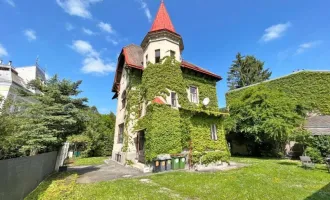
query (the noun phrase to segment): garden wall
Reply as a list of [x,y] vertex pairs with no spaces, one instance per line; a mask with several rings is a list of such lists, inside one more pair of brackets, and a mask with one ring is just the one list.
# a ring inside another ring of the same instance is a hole
[[57,152],[51,152],[34,156],[17,158],[13,159],[4,160],[0,160],[0,199],[9,200],[18,200],[23,199],[32,191],[50,174],[54,171],[57,157]]

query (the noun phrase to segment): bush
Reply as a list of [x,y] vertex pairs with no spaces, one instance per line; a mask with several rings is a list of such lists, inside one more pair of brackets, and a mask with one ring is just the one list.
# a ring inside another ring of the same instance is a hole
[[305,151],[305,154],[310,157],[311,157],[312,161],[315,163],[323,163],[323,161],[324,161],[320,151],[317,149],[312,147],[308,147]]
[[321,153],[322,156],[325,157],[330,154],[330,136],[317,136],[313,137],[313,138],[310,144],[310,146],[312,146],[314,148],[318,149]]

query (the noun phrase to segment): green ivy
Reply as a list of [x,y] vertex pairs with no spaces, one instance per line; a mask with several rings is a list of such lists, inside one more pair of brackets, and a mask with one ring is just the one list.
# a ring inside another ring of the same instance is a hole
[[174,154],[181,153],[182,149],[181,140],[181,134],[180,113],[176,110],[167,105],[151,104],[153,105],[148,106],[147,113],[143,120],[139,121],[140,128],[147,130],[145,135],[146,139],[145,146],[145,152],[146,160],[151,161],[158,155],[165,153]]
[[[330,72],[305,71],[301,71],[284,77],[269,81],[264,82],[258,85],[264,85],[270,89],[279,90],[284,92],[291,98],[298,101],[302,105],[312,110],[318,111],[322,114],[330,114]],[[234,90],[226,94],[227,103],[230,107],[230,103],[236,99],[240,98],[243,95],[246,88],[242,88],[244,89]]]
[[[183,149],[191,149],[195,152],[201,152],[202,156],[206,155],[205,151],[217,150],[217,154],[209,154],[201,161],[210,162],[215,162],[221,160],[227,160],[229,153],[225,139],[223,125],[223,119],[226,114],[221,112],[218,107],[216,92],[216,81],[205,77],[197,77],[197,75],[190,74],[181,70],[180,63],[173,58],[167,57],[160,63],[155,64],[149,63],[142,75],[142,82],[137,81],[133,94],[131,88],[129,93],[134,95],[130,101],[131,96],[128,96],[129,102],[127,106],[127,116],[132,116],[137,105],[144,99],[148,101],[146,116],[138,120],[135,129],[137,130],[146,129],[145,155],[148,162],[152,161],[157,155],[165,153],[174,154],[181,153]],[[177,92],[178,101],[181,108],[175,109],[168,105],[162,105],[150,103],[157,96],[161,96],[165,98],[170,95],[169,90]],[[210,98],[210,103],[207,107],[190,103],[187,92],[190,86],[194,86],[198,87],[199,95],[199,99]],[[210,128],[212,124],[216,124],[218,128],[218,141],[211,141]],[[137,119],[137,115],[132,117]],[[201,160],[200,156],[197,160]]]
[[[224,117],[218,117],[210,115],[198,113],[197,115],[185,110],[180,116],[184,116],[183,121],[184,119],[186,127],[185,129],[189,130],[190,140],[191,138],[190,147],[193,151],[193,163],[199,163],[200,161],[204,164],[208,164],[215,161],[227,161],[230,155],[226,141],[225,136],[225,132],[223,127],[223,123]],[[211,140],[210,130],[211,124],[215,124],[217,128],[217,132],[218,140]]]
[[137,119],[139,116],[138,117],[141,101],[141,73],[139,70],[131,69],[126,69],[127,76],[129,77],[128,80],[128,85],[126,89],[126,100],[127,98],[126,107],[126,113],[124,121],[125,121],[124,136],[123,140],[124,138],[123,152],[127,152],[128,151],[129,141],[133,141],[129,138],[128,129],[129,124],[133,123],[133,121]]

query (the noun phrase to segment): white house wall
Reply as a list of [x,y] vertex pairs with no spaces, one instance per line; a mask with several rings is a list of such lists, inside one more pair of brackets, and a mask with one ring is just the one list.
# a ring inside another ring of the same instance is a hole
[[155,63],[155,50],[160,50],[161,59],[167,56],[170,56],[170,50],[174,51],[175,53],[175,57],[177,61],[181,62],[181,53],[179,43],[169,39],[166,37],[162,37],[164,38],[157,38],[159,39],[149,41],[148,45],[147,46],[144,51],[144,59],[143,57],[144,68],[148,67],[147,66],[146,54],[147,56],[148,54],[148,61],[152,63]]

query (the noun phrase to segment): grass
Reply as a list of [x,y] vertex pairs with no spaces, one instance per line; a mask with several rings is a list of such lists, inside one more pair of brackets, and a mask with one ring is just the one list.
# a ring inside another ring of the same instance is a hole
[[[88,184],[76,184],[75,181],[79,176],[72,173],[56,174],[46,180],[33,192],[26,198],[27,200],[34,199],[43,199],[47,200],[58,199],[245,199],[268,199],[273,200],[277,199],[286,200],[326,200],[330,199],[330,173],[327,172],[325,166],[319,165],[314,169],[306,170],[300,167],[300,162],[284,160],[264,159],[242,158],[233,158],[233,160],[250,164],[248,167],[224,172],[205,173],[183,172],[174,172],[161,174],[140,178],[124,179],[113,181]],[[140,179],[151,179],[150,183],[141,182]]]
[[104,160],[108,159],[110,158],[104,157],[93,157],[85,158],[81,158],[77,157],[79,158],[73,158],[73,159],[68,162],[70,162],[70,166],[82,166],[93,165],[97,165],[104,164]]

